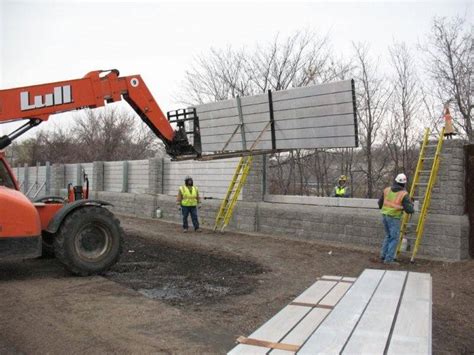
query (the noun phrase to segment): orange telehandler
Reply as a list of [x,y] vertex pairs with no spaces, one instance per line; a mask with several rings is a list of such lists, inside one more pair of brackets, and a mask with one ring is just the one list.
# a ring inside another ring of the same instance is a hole
[[[26,123],[8,135],[0,137],[0,259],[11,258],[31,258],[39,256],[46,251],[54,251],[54,255],[74,274],[87,275],[103,272],[116,263],[121,253],[123,233],[119,222],[109,210],[103,207],[111,204],[104,201],[88,199],[88,188],[86,193],[69,193],[68,201],[58,197],[46,196],[32,203],[20,190],[19,185],[1,150],[7,147],[14,139],[48,119],[50,115],[75,110],[100,107],[108,103],[124,100],[128,102],[141,118],[164,143],[167,153],[174,158],[182,156],[197,157],[201,155],[199,122],[194,109],[179,110],[165,116],[139,75],[120,77],[117,69],[104,71],[94,71],[79,79],[4,90],[0,90],[0,123],[4,123],[26,119]],[[186,121],[193,121],[193,131],[186,131]],[[188,135],[193,135],[193,145],[189,144]],[[175,129],[171,123],[176,123]]]

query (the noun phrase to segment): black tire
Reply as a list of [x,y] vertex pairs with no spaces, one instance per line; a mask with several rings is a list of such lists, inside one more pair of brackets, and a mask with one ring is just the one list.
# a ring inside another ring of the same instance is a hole
[[54,234],[49,233],[45,231],[43,231],[42,236],[42,253],[41,258],[47,259],[52,258],[54,258],[55,255],[54,250]]
[[64,264],[65,268],[74,274],[84,276],[101,273],[107,270],[117,262],[122,252],[123,238],[123,231],[118,220],[110,211],[105,208],[97,206],[85,206],[74,211],[65,218],[54,240],[54,246],[55,256]]

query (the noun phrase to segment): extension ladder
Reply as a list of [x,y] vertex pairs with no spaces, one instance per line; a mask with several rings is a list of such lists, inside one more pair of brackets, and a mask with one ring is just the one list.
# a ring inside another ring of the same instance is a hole
[[[436,144],[429,144],[430,130],[428,127],[425,131],[419,157],[409,195],[411,199],[423,199],[421,209],[416,223],[411,222],[412,214],[403,213],[400,231],[400,235],[397,250],[397,256],[400,254],[403,241],[406,237],[407,241],[414,241],[411,257],[411,262],[413,263],[423,236],[425,221],[431,201],[432,190],[435,184],[439,168],[440,158],[444,137],[444,127],[441,131]],[[416,226],[415,237],[409,237],[405,236],[409,233],[409,228]],[[433,156],[426,156],[426,150],[429,148],[435,148],[435,152]],[[422,177],[428,177],[427,182],[419,182]],[[425,188],[424,195],[421,190]]]
[[253,160],[253,156],[252,155],[248,156],[245,156],[240,159],[225,197],[222,202],[217,216],[215,221],[214,230],[215,231],[219,229],[222,232],[228,224],[233,213],[234,208],[237,202],[238,197],[246,180],[252,165]]

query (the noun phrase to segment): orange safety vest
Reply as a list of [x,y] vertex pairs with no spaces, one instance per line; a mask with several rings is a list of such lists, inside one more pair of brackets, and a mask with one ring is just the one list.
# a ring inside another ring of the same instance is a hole
[[382,209],[382,214],[390,216],[396,218],[400,218],[403,211],[403,207],[402,202],[404,197],[408,194],[407,191],[403,190],[397,192],[393,192],[390,187],[384,188],[384,201]]

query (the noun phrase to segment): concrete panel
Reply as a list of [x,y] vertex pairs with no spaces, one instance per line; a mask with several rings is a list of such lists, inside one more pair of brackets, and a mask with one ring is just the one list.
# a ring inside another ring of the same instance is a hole
[[89,181],[89,188],[90,190],[94,190],[95,188],[93,172],[93,163],[83,163],[85,164],[81,164],[82,169],[84,169],[88,177]]
[[114,192],[122,192],[123,168],[123,162],[119,161],[114,162],[104,162],[104,190]]
[[77,164],[65,164],[65,186],[62,187],[65,188],[66,188],[69,183],[74,184],[72,185],[77,185],[78,181],[77,180]]
[[164,191],[165,195],[176,196],[179,188],[184,182],[184,178],[188,175],[192,176],[195,184],[199,189],[201,197],[224,198],[238,162],[237,158],[224,160],[203,162],[195,161],[172,162],[165,159],[163,177]]
[[[340,82],[287,90],[272,93],[275,125],[276,149],[309,148],[351,147],[357,146],[357,129],[354,117],[354,110],[352,82],[350,80]],[[222,151],[225,146],[225,151],[242,150],[240,119],[238,115],[237,100],[227,100],[222,102],[200,105],[196,107],[200,122],[202,138],[202,148],[204,152]],[[240,98],[247,144],[247,148],[251,147],[263,129],[270,120],[270,108],[267,94]],[[262,136],[261,141],[254,149],[272,149],[271,132],[270,127]]]
[[148,186],[148,178],[149,160],[138,160],[136,161],[128,161],[128,191],[132,193],[145,193]]
[[350,91],[351,89],[351,80],[344,80],[346,81],[341,81],[312,86],[297,88],[293,88],[289,90],[279,91],[273,93],[273,98],[274,102],[275,102],[308,96],[312,96],[332,94],[334,93]]

